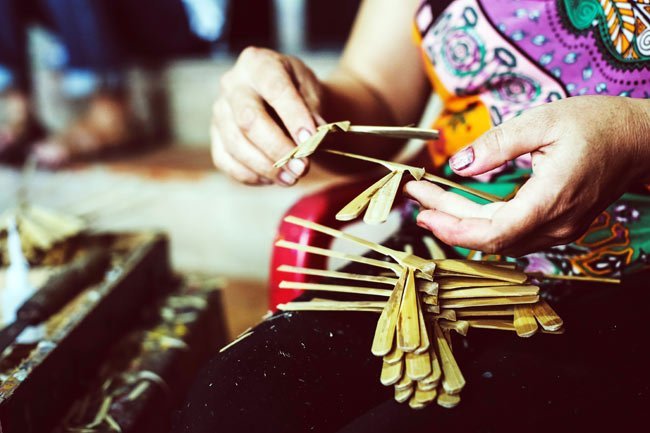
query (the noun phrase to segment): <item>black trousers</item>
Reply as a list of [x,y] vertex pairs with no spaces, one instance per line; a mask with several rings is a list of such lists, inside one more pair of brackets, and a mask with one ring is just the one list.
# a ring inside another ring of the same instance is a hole
[[[556,432],[646,430],[650,416],[650,355],[649,346],[650,272],[627,278],[622,285],[585,284],[559,284],[545,287],[543,294],[565,321],[566,332],[562,335],[539,334],[527,339],[519,338],[513,332],[471,329],[467,337],[453,336],[453,351],[467,382],[458,407],[446,410],[434,404],[418,412],[393,400],[393,389],[379,384],[381,360],[372,356],[370,350],[378,314],[358,312],[296,312],[278,313],[256,326],[252,334],[213,358],[198,376],[185,404],[177,414],[173,432],[211,433],[222,432],[369,432]],[[423,246],[418,242],[422,232],[416,227],[407,228],[386,243],[393,248],[411,244],[418,255],[424,256]],[[315,293],[301,296],[347,299],[348,295]],[[361,265],[346,266],[350,272],[372,272]]]
[[132,59],[155,62],[175,56],[205,51],[209,45],[197,37],[191,31],[186,13],[181,0],[0,0],[0,65],[10,69],[24,85],[27,79],[26,27],[35,22],[44,25],[57,33],[67,50],[68,59],[67,66],[75,68],[89,69],[98,72],[115,72]]

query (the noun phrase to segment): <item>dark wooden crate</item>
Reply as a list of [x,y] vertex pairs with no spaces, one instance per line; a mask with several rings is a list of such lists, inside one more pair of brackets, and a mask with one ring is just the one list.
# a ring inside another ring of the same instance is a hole
[[142,305],[151,302],[171,289],[172,280],[169,263],[167,237],[156,233],[138,234],[110,235],[90,237],[82,242],[90,244],[100,242],[115,252],[115,264],[104,280],[95,286],[88,288],[66,306],[60,313],[49,320],[47,339],[35,346],[18,350],[16,365],[9,365],[4,361],[6,380],[0,383],[0,433],[41,433],[51,430],[96,373],[98,367],[114,343],[138,321]]

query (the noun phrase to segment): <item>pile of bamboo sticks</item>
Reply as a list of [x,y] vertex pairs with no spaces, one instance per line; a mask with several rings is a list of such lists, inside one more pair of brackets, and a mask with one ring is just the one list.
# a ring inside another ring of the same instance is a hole
[[86,228],[86,223],[78,217],[38,206],[25,204],[7,211],[0,215],[0,245],[6,241],[9,225],[15,223],[21,239],[23,251],[27,259],[31,260],[41,252],[48,251],[57,244],[78,234]]
[[[425,259],[406,252],[398,251],[316,223],[289,216],[285,221],[362,245],[393,260],[386,261],[278,240],[277,246],[370,265],[391,274],[369,275],[280,265],[279,270],[287,273],[302,274],[341,280],[342,284],[326,284],[283,281],[279,288],[359,294],[365,296],[359,301],[340,301],[317,298],[307,302],[292,302],[277,306],[283,311],[363,311],[380,313],[370,351],[376,356],[383,358],[383,365],[380,376],[381,384],[395,387],[395,399],[400,402],[408,401],[410,407],[418,410],[435,401],[442,407],[453,407],[460,402],[460,393],[466,382],[452,353],[451,330],[465,336],[470,328],[496,329],[515,332],[519,337],[529,337],[540,331],[546,333],[563,333],[563,322],[550,305],[539,297],[539,287],[532,283],[530,276],[516,269],[514,264],[505,262],[478,262],[466,260]],[[616,281],[584,277],[583,280],[606,282]]]

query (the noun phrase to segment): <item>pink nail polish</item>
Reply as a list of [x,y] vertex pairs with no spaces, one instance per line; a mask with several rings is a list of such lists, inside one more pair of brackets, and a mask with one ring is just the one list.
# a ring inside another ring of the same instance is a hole
[[289,169],[296,177],[300,177],[304,172],[306,168],[306,164],[304,160],[300,159],[291,159],[287,164]]
[[470,166],[473,162],[475,158],[474,151],[472,146],[468,146],[457,153],[450,158],[449,163],[452,169],[457,171],[462,170]]
[[310,131],[305,128],[301,128],[298,132],[297,137],[298,135],[298,144],[300,144],[304,142],[310,138],[312,134]]
[[296,183],[296,179],[295,178],[290,172],[284,170],[279,173],[278,177],[281,182],[286,185],[292,185]]

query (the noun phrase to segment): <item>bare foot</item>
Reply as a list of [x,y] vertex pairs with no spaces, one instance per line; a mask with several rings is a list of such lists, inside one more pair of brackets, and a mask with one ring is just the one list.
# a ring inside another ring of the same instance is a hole
[[30,99],[26,93],[16,90],[9,90],[0,94],[0,161],[5,161],[16,162],[26,155],[28,146],[42,134],[42,130],[32,113]]
[[121,98],[113,95],[99,94],[92,97],[87,108],[79,118],[71,123],[64,131],[43,141],[36,144],[33,154],[40,165],[51,168],[57,168],[75,160],[80,160],[95,157],[105,152],[133,144],[136,137],[136,129],[128,104]]

